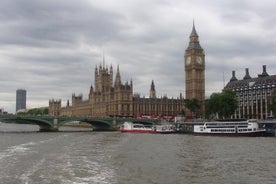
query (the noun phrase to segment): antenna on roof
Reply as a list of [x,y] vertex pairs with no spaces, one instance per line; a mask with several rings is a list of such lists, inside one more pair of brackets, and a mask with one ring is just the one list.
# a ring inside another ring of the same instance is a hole
[[104,48],[103,51],[103,67],[105,67],[105,59]]
[[224,70],[223,73],[223,89],[225,86],[225,79]]

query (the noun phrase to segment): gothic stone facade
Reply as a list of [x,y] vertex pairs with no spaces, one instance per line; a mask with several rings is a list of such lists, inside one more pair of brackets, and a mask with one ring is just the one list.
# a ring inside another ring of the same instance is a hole
[[174,116],[178,114],[182,111],[182,108],[184,111],[184,106],[182,94],[180,94],[179,98],[175,99],[171,98],[170,100],[168,97],[164,96],[160,98],[156,98],[156,92],[155,88],[154,81],[152,81],[149,93],[149,98],[142,97],[141,98],[139,94],[134,94],[133,100],[134,116],[145,115]]
[[112,117],[116,116],[131,117],[136,117],[141,114],[146,115],[156,115],[171,116],[176,115],[182,110],[183,106],[183,98],[175,99],[170,99],[166,97],[156,98],[156,93],[154,84],[153,80],[151,85],[149,98],[141,97],[137,94],[133,95],[133,85],[132,81],[122,84],[120,74],[119,67],[118,65],[115,81],[113,84],[113,70],[112,65],[109,69],[106,67],[101,66],[95,68],[95,84],[94,82],[95,89],[91,86],[88,100],[83,100],[83,96],[81,95],[76,96],[74,93],[72,96],[72,105],[70,106],[68,100],[66,107],[61,107],[61,100],[49,100],[49,114],[53,116],[77,116],[100,117]]
[[59,100],[49,100],[49,115],[70,116],[82,116],[97,117],[118,116],[116,115],[133,116],[133,89],[132,80],[129,85],[129,83],[122,84],[118,65],[117,72],[115,81],[113,84],[113,70],[112,66],[108,69],[109,68],[99,65],[101,66],[95,68],[95,84],[94,82],[95,89],[91,86],[88,100],[83,100],[83,96],[81,95],[76,96],[74,93],[72,96],[72,105],[70,106],[68,100],[66,107],[61,107],[61,103],[58,104]]
[[234,115],[233,118],[258,119],[267,119],[267,117],[272,115],[272,113],[269,109],[269,105],[271,98],[272,93],[276,88],[276,75],[269,75],[266,70],[266,66],[264,64],[262,74],[257,75],[259,77],[251,78],[247,67],[244,78],[240,80],[237,79],[235,75],[235,71],[232,71],[232,77],[228,83],[223,90],[230,89],[236,92],[236,96],[239,103],[239,106]]

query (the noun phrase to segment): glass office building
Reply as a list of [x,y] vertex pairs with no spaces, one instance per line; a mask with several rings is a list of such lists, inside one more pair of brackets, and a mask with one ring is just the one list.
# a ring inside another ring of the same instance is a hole
[[27,93],[25,89],[17,89],[16,92],[16,113],[18,110],[25,109],[26,109],[26,95]]

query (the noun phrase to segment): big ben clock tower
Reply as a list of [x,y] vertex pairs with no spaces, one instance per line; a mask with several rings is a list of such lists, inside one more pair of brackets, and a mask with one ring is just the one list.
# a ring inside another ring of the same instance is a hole
[[199,100],[200,106],[200,112],[199,116],[204,116],[205,108],[205,56],[204,51],[200,45],[198,38],[199,37],[197,33],[193,22],[193,26],[192,31],[190,35],[190,39],[188,47],[185,52],[184,58],[185,72],[185,77],[186,95],[186,99],[192,99],[194,98]]

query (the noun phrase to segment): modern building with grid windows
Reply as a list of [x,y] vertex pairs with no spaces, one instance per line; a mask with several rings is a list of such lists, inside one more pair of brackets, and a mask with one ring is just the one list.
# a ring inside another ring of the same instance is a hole
[[20,110],[26,109],[26,95],[27,93],[25,89],[17,89],[16,92],[16,113],[19,109]]
[[237,79],[235,75],[235,71],[232,71],[232,77],[228,83],[223,90],[230,89],[236,92],[236,96],[239,102],[239,106],[235,113],[233,118],[258,119],[266,119],[273,114],[272,113],[269,108],[269,103],[270,105],[272,95],[276,89],[276,75],[269,75],[266,70],[266,65],[263,65],[263,70],[261,74],[254,78],[250,76],[248,67],[245,70],[245,76],[240,80]]

